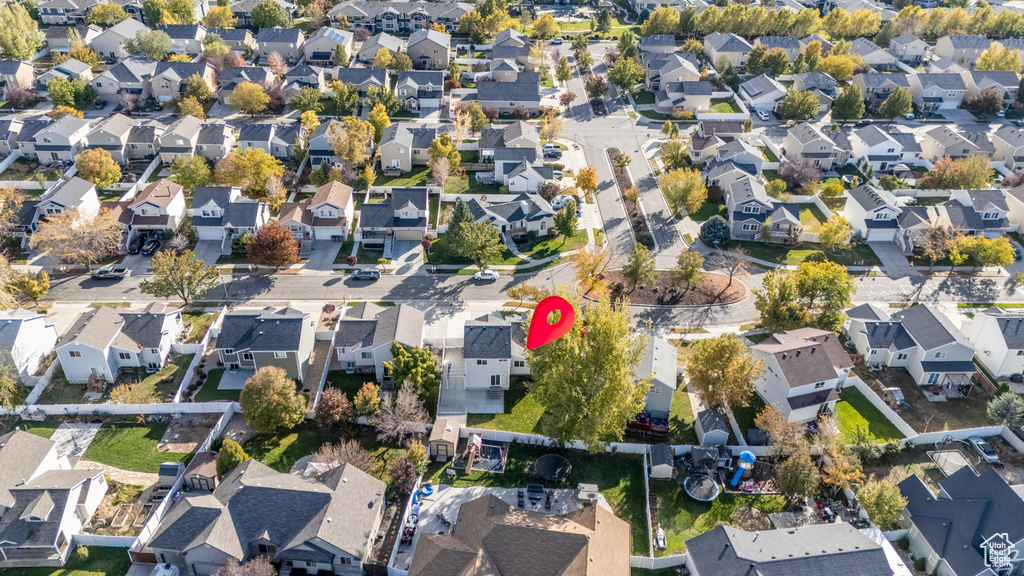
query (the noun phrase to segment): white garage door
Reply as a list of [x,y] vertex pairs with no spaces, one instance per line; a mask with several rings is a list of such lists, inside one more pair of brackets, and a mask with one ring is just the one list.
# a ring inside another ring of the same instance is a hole
[[219,228],[209,227],[197,227],[196,229],[197,238],[200,240],[223,240],[223,230]]
[[422,233],[417,230],[402,230],[395,232],[395,240],[403,240],[420,241],[422,238]]
[[895,233],[895,229],[870,229],[868,232],[867,240],[874,242],[888,242],[893,241]]
[[200,563],[196,563],[192,565],[194,571],[197,576],[209,576],[217,572],[222,566],[214,564]]

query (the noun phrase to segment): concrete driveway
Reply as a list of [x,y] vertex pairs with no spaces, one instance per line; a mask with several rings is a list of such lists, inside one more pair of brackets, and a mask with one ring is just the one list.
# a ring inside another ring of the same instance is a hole
[[146,256],[140,253],[136,254],[126,254],[122,261],[121,266],[128,268],[132,274],[142,274],[147,272],[148,266],[152,256]]
[[392,265],[395,269],[395,274],[402,274],[411,273],[422,257],[422,248],[420,242],[408,240],[401,240],[393,242],[392,255]]
[[214,240],[201,240],[197,242],[196,249],[196,258],[202,261],[207,265],[214,265],[221,254],[221,242]]
[[965,110],[959,109],[945,109],[938,112],[948,120],[950,120],[957,124],[977,123],[977,119],[973,114]]
[[326,241],[315,241],[312,245],[308,260],[303,269],[321,271],[331,271],[336,257],[342,244],[338,242]]

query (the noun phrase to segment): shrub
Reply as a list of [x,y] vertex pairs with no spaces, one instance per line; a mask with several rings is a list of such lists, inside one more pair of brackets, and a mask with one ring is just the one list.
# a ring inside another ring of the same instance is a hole
[[921,557],[914,560],[914,567],[916,571],[920,572],[924,571],[925,567],[925,558]]
[[328,314],[333,313],[336,309],[335,305],[330,303],[323,305],[322,311],[323,313],[327,313]]
[[346,258],[347,265],[351,266],[355,266],[357,264],[358,260],[356,256],[351,255]]
[[910,543],[908,538],[907,537],[903,537],[898,541],[898,545],[900,549],[905,551],[909,549]]

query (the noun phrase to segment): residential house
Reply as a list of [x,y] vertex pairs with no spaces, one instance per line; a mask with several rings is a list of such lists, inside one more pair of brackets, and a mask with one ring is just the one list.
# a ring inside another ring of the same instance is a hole
[[243,235],[253,236],[269,220],[269,206],[265,203],[255,201],[243,196],[239,188],[223,187],[197,187],[193,194],[191,223],[199,241],[209,240],[221,242],[221,254],[230,254],[232,240]]
[[42,92],[48,89],[46,87],[50,81],[56,78],[61,78],[68,81],[82,80],[88,83],[93,79],[92,67],[76,59],[70,59],[57,65],[40,75],[37,81],[36,89]]
[[495,38],[493,44],[494,47],[504,46],[525,47],[530,47],[531,45],[530,41],[527,36],[518,31],[513,28],[509,28],[498,33]]
[[969,98],[989,89],[995,90],[1002,100],[1004,108],[1009,108],[1017,99],[1020,79],[1020,75],[1014,71],[993,71],[978,71],[966,72],[961,74],[967,86],[965,97]]
[[910,131],[903,131],[896,125],[891,125],[887,131],[888,135],[901,145],[902,149],[901,162],[909,167],[921,165],[921,153],[923,151],[915,133]]
[[176,566],[182,574],[193,575],[211,573],[232,563],[244,563],[258,556],[267,556],[276,565],[289,566],[306,571],[348,576],[362,574],[365,562],[372,560],[373,545],[383,518],[386,484],[348,463],[314,476],[305,477],[278,472],[255,460],[248,460],[226,474],[211,494],[205,490],[185,493],[171,506],[150,542],[158,561]]
[[972,361],[975,351],[944,314],[927,303],[894,312],[890,317],[879,317],[878,309],[866,310],[863,305],[848,311],[847,335],[854,344],[858,354],[862,354],[868,366],[904,367],[919,385],[955,385],[969,382],[976,369]]
[[718,147],[739,137],[743,134],[743,123],[730,121],[716,122],[708,122],[700,121],[688,145],[688,152],[692,160],[696,163],[702,163],[714,157]]
[[313,197],[301,201],[282,204],[278,219],[279,224],[288,228],[299,242],[326,241],[344,242],[347,238],[348,224],[354,213],[351,187],[342,183],[334,181],[319,187]]
[[459,19],[475,7],[471,4],[460,2],[439,2],[413,1],[384,1],[380,2],[346,1],[335,5],[328,13],[333,21],[343,14],[353,28],[364,27],[374,32],[407,33],[420,29],[429,28],[434,23],[439,23],[452,33],[457,31]]
[[643,413],[652,417],[667,420],[671,413],[673,397],[679,383],[677,358],[678,352],[677,348],[666,340],[656,335],[650,335],[648,342],[636,367],[634,378],[643,378],[651,375],[650,386],[646,392],[645,403]]
[[187,82],[192,76],[197,75],[203,79],[211,92],[217,90],[216,77],[213,66],[205,62],[194,63],[172,62],[160,62],[157,66],[151,80],[152,91],[157,100],[161,102],[167,102],[180,97],[185,93]]
[[140,104],[152,95],[151,80],[157,68],[158,62],[141,55],[135,55],[120,60],[114,65],[99,74],[91,82],[97,93],[98,99],[107,102],[119,102],[119,92],[125,92],[133,95]]
[[824,170],[830,170],[833,165],[833,155],[834,143],[818,129],[816,125],[806,122],[802,122],[789,128],[783,143],[783,152],[786,158],[791,161],[801,158],[810,159]]
[[414,111],[418,111],[422,109],[433,110],[441,108],[444,104],[444,72],[440,71],[435,72],[429,71],[406,71],[399,72],[394,92],[402,103],[403,109]]
[[332,75],[333,79],[340,82],[354,86],[357,90],[361,100],[365,105],[369,87],[374,86],[379,89],[388,86],[390,81],[389,71],[380,69],[364,68],[350,68],[336,67]]
[[173,45],[173,52],[181,53],[191,55],[197,55],[202,53],[203,49],[203,40],[207,34],[207,30],[204,26],[197,24],[175,25],[161,24],[155,28],[164,32],[171,38]]
[[963,334],[977,351],[977,358],[990,373],[1001,379],[1007,379],[1014,375],[1024,373],[1024,315],[1018,310],[994,306],[975,313],[974,318],[965,322],[962,328]]
[[304,88],[311,87],[323,92],[327,85],[325,80],[324,69],[320,67],[316,67],[305,64],[299,64],[291,68],[285,73],[284,82],[285,95],[289,99]]
[[[526,332],[519,318],[506,319],[501,314],[493,313],[465,323],[462,352],[464,366],[455,366],[447,376],[449,383],[461,374],[467,396],[466,404],[470,411],[486,411],[488,403],[500,412],[503,407],[503,395],[509,388],[512,378],[529,376],[530,372],[526,360]],[[485,392],[490,403],[481,398]]]
[[266,85],[269,81],[276,80],[277,76],[267,67],[245,66],[241,67],[232,67],[226,68],[221,71],[219,76],[220,88],[216,93],[217,98],[219,103],[226,104],[228,98],[236,86],[244,82],[250,82],[262,86]]
[[547,236],[554,227],[554,220],[555,212],[547,202],[537,194],[530,195],[524,194],[510,201],[491,204],[472,199],[467,202],[469,208],[476,222],[486,222],[496,226],[501,234],[507,234],[513,238],[521,238],[532,232],[536,236]]
[[163,178],[149,184],[140,191],[127,207],[131,218],[129,226],[130,233],[145,231],[163,231],[166,237],[172,236],[184,221],[186,216],[186,201],[182,185]]
[[1004,38],[1002,39],[992,39],[992,45],[1018,52],[1018,55],[1022,57],[1022,62],[1024,62],[1024,38]]
[[523,121],[515,121],[509,124],[492,124],[480,132],[478,142],[480,157],[482,159],[492,160],[496,149],[503,148],[527,148],[540,149],[539,130],[537,126]]
[[838,94],[837,86],[838,84],[831,76],[825,73],[816,71],[800,73],[793,76],[793,89],[796,91],[804,91],[809,90],[815,93],[820,102],[819,113],[827,112],[831,109],[833,101]]
[[561,514],[554,515],[518,509],[494,495],[490,494],[461,504],[458,520],[448,535],[421,533],[411,561],[409,576],[426,576],[434,574],[504,574],[522,567],[528,561],[530,574],[559,574],[569,572],[582,576],[629,573],[629,525],[602,505],[589,505]]
[[[510,44],[501,46],[493,46],[490,52],[490,57],[493,63],[500,60],[506,60],[511,67],[529,72],[534,71],[534,63],[529,59],[530,50],[530,46],[521,46]],[[503,81],[496,78],[495,81]]]
[[881,105],[892,91],[901,87],[911,89],[907,74],[890,74],[874,72],[856,74],[851,78],[851,83],[859,88],[869,108],[875,110]]
[[750,179],[758,180],[759,176],[755,166],[728,161],[719,162],[713,159],[707,165],[704,172],[705,179],[708,187],[717,187],[723,190],[728,190],[734,183]]
[[256,39],[262,63],[272,54],[276,52],[288,63],[294,63],[302,58],[305,38],[301,30],[294,28],[263,28],[258,31]]
[[812,34],[806,37],[805,37],[800,40],[801,47],[801,51],[805,50],[813,42],[817,42],[820,44],[822,53],[826,53],[831,50],[833,46],[832,42],[817,34]]
[[185,116],[173,122],[159,138],[159,153],[161,161],[165,166],[180,158],[186,158],[194,154],[195,148],[198,141],[198,135],[204,122],[192,116]]
[[959,107],[965,95],[967,87],[962,76],[954,73],[919,73],[907,75],[914,104],[924,114],[931,114],[947,109],[954,109]]
[[121,114],[115,114],[100,122],[86,137],[86,143],[89,148],[99,148],[109,152],[114,161],[120,164],[128,163],[127,147],[129,134],[134,126],[141,123],[141,121]]
[[43,314],[22,308],[11,308],[0,311],[0,349],[9,354],[14,369],[21,377],[33,375],[39,367],[42,361],[53,349],[58,339],[58,335],[53,324],[49,324]]
[[646,73],[645,78],[645,87],[651,91],[657,91],[661,89],[663,84],[683,82],[694,82],[701,81],[700,65],[693,54],[687,53],[675,53],[666,54],[659,52],[641,52],[641,56]]
[[132,56],[123,48],[123,42],[130,38],[135,38],[138,33],[151,30],[146,25],[137,20],[129,18],[105,30],[96,36],[89,45],[102,60],[117,61]]
[[535,148],[503,148],[495,150],[493,155],[494,167],[494,181],[509,187],[510,192],[536,193],[539,186],[545,182],[553,179],[553,167],[541,165],[537,159],[538,155]]
[[35,147],[35,138],[38,133],[52,124],[54,122],[49,118],[44,116],[37,119],[25,119],[21,121],[21,124],[14,140],[13,147],[21,152],[22,156],[30,158],[36,154]]
[[103,29],[95,24],[90,25],[64,26],[51,26],[45,30],[44,35],[47,46],[51,53],[60,53],[65,54],[70,51],[70,46],[68,40],[68,33],[73,30],[77,31],[82,40],[86,46],[90,45],[97,36],[102,33]]
[[709,81],[686,81],[684,82],[662,82],[662,89],[657,91],[655,95],[656,101],[656,107],[660,112],[672,113],[678,110],[689,110],[695,113],[706,112],[710,109],[712,96],[712,87]]
[[27,89],[34,87],[34,69],[32,65],[25,62],[14,60],[0,60],[0,86],[6,95],[8,86],[16,84]]
[[442,134],[444,130],[437,128],[410,127],[408,123],[398,122],[387,127],[383,132],[382,137],[377,147],[380,155],[381,170],[405,172],[411,171],[413,166],[426,165],[430,159],[427,151],[432,141]]
[[744,141],[739,139],[734,139],[717,148],[714,159],[716,164],[722,162],[731,162],[740,165],[753,167],[756,173],[761,173],[766,159],[761,151]]
[[[146,24],[146,18],[143,9],[143,2],[139,0],[113,0],[114,3],[122,7],[129,17]],[[197,5],[194,11],[197,19],[201,19],[206,13],[206,7]]]
[[61,180],[40,197],[35,207],[30,226],[30,231],[34,231],[40,221],[44,221],[47,217],[57,215],[69,210],[75,210],[81,218],[90,221],[99,214],[100,206],[95,184],[74,176],[67,180]]
[[1014,170],[1018,168],[1024,168],[1024,131],[1019,127],[1009,125],[1003,125],[991,135],[995,151],[992,158],[994,162],[1002,162],[1007,169]]
[[413,32],[408,39],[407,52],[416,69],[445,70],[449,66],[450,58],[451,35],[431,29],[421,29]]
[[0,476],[0,569],[50,567],[63,567],[75,546],[74,535],[81,534],[97,510],[107,491],[107,484],[103,470],[72,470],[66,455],[58,455],[55,441],[19,430],[0,436],[0,469],[6,472]]
[[317,321],[309,313],[286,307],[282,308],[267,307],[260,309],[235,309],[224,315],[220,332],[215,343],[219,360],[229,370],[255,371],[267,367],[278,367],[285,371],[288,378],[303,382],[313,351]]
[[226,156],[234,147],[236,140],[234,129],[231,125],[221,122],[205,122],[201,127],[196,141],[195,154],[212,162],[216,162]]
[[85,25],[87,16],[89,10],[100,2],[97,0],[49,0],[38,5],[39,18],[42,23],[48,25],[63,25],[73,24]]
[[16,144],[18,137],[23,125],[23,121],[19,118],[11,116],[6,118],[0,119],[0,157],[6,158],[17,148]]
[[[257,47],[256,39],[251,30],[244,28],[207,28],[207,34],[214,34],[220,37],[224,44],[233,51],[244,54],[249,51],[255,52]],[[323,28],[320,30],[326,30],[330,28]]]
[[431,227],[427,220],[428,213],[427,188],[392,188],[386,199],[378,204],[363,204],[360,210],[359,225],[363,244],[384,244],[386,253],[392,241],[409,241],[420,242]]
[[899,220],[901,213],[901,207],[892,193],[883,189],[875,188],[868,184],[864,184],[848,191],[849,198],[843,211],[843,215],[856,234],[870,242],[895,242],[899,232]]
[[150,158],[156,156],[159,139],[165,131],[166,127],[158,122],[151,121],[145,124],[136,125],[130,130],[127,139],[127,157],[131,160]]
[[639,38],[639,49],[642,54],[647,53],[670,54],[675,53],[676,49],[676,45],[675,36],[671,34],[666,34],[662,35],[652,35]]
[[955,229],[965,234],[982,235],[989,238],[996,238],[1005,235],[1017,225],[1011,224],[1008,218],[1010,211],[1007,191],[999,189],[987,190],[954,190],[950,200],[934,206],[918,206],[904,207],[900,219],[900,235],[896,241],[908,255],[919,241],[920,235],[932,227],[938,226]]
[[177,341],[183,327],[180,310],[167,308],[161,303],[152,303],[141,311],[100,307],[81,314],[58,342],[56,349],[57,356],[66,378],[69,382],[80,383],[95,381],[114,383],[122,370],[143,369],[147,372],[155,372],[163,366],[169,356],[172,343]]
[[890,543],[883,539],[875,540],[846,522],[750,532],[724,524],[686,541],[687,556],[686,566],[694,576],[733,576],[739,574],[812,574],[821,576],[852,570],[860,576],[908,576],[912,573],[902,562]]
[[1012,562],[1010,570],[992,570],[987,548],[992,545],[1012,552],[1024,545],[1024,528],[1018,520],[1024,512],[1024,500],[1017,491],[1006,483],[995,469],[990,469],[979,477],[970,466],[964,466],[949,476],[938,481],[939,488],[937,496],[919,477],[912,475],[898,485],[902,495],[907,501],[902,520],[903,527],[909,529],[907,535],[914,557],[925,559],[925,571],[946,576],[1008,574],[1019,574],[1020,563]]
[[787,89],[776,80],[764,74],[762,74],[744,82],[740,85],[738,94],[749,108],[756,111],[774,111],[787,93]]
[[781,48],[786,54],[790,61],[793,61],[801,51],[800,40],[791,36],[763,36],[755,39],[754,46],[762,46],[766,51],[770,51],[775,48]]
[[969,66],[948,59],[932,57],[933,59],[926,61],[925,72],[930,73],[951,73],[961,75],[969,71]]
[[765,370],[754,382],[755,389],[766,403],[777,406],[790,422],[804,422],[816,420],[820,416],[832,413],[836,402],[854,364],[835,333],[810,327],[776,333],[751,348],[753,358],[764,362]]
[[916,36],[905,32],[899,36],[890,40],[889,49],[890,53],[899,61],[912,67],[918,67],[923,61],[929,48],[928,44]]
[[860,56],[865,63],[877,68],[887,69],[896,67],[897,57],[885,48],[879,46],[866,38],[860,37],[853,41],[850,48],[850,54]]
[[982,149],[979,145],[979,141],[973,141],[967,137],[968,135],[955,130],[946,125],[941,125],[924,132],[921,136],[922,157],[934,161],[946,156],[953,158],[961,158],[982,153]]
[[488,66],[491,80],[502,83],[511,82],[517,82],[520,71],[520,66],[514,60],[508,59],[492,59]]
[[973,35],[955,34],[941,37],[937,39],[936,44],[933,50],[936,56],[959,63],[968,67],[973,68],[981,54],[990,47],[990,40],[984,35]]
[[276,158],[285,160],[295,158],[297,142],[300,150],[304,139],[304,129],[296,122],[282,122],[278,123],[270,123],[246,124],[242,125],[239,134],[238,141],[240,150],[259,148]]
[[407,304],[385,307],[369,302],[365,302],[347,309],[344,316],[339,320],[334,342],[335,352],[342,368],[351,373],[358,371],[374,372],[378,382],[390,382],[390,374],[382,363],[394,361],[390,349],[395,342],[410,348],[422,347],[425,321],[423,312]]
[[403,43],[402,39],[385,32],[380,32],[363,42],[357,56],[358,61],[363,62],[368,64],[373,62],[377,53],[382,49],[387,49],[393,58],[402,52],[403,47]]
[[704,36],[704,51],[711,63],[717,67],[723,56],[734,68],[745,68],[748,55],[752,48],[750,44],[740,36],[733,33],[723,33],[715,32]]
[[34,151],[40,164],[49,165],[61,161],[73,162],[75,157],[85,149],[86,139],[89,129],[89,122],[69,115],[61,118],[45,127],[36,134],[34,141]]
[[524,106],[532,115],[539,112],[541,98],[538,73],[520,73],[518,79],[513,82],[482,82],[477,85],[477,99],[482,108],[495,107],[502,113],[510,113],[518,106]]
[[[230,0],[229,5],[233,15],[236,19],[236,27],[253,28],[252,13],[252,9],[264,0]],[[279,5],[291,16],[296,16],[298,11],[296,5],[286,0],[273,0]]]
[[340,163],[330,143],[331,137],[331,130],[340,131],[342,130],[341,124],[335,120],[330,120],[321,123],[309,134],[308,141],[308,151],[309,161],[312,168],[316,169],[320,168],[322,164],[334,165]]
[[726,188],[725,197],[732,238],[747,240],[760,239],[761,227],[768,225],[771,238],[775,241],[787,241],[792,234],[798,234],[802,229],[799,216],[799,208],[797,204],[780,202],[769,197],[763,186],[752,177],[744,177],[738,179]]
[[866,161],[875,169],[876,173],[885,171],[891,167],[902,162],[902,144],[898,141],[888,132],[875,125],[869,125],[853,130],[849,139],[853,149],[853,157],[860,161]]
[[315,32],[302,46],[306,64],[329,67],[337,64],[335,60],[336,51],[340,47],[348,58],[353,57],[353,32],[324,26]]

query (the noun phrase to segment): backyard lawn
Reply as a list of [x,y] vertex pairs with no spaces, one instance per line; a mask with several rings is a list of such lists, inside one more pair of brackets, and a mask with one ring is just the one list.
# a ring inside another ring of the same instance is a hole
[[[161,401],[171,400],[187,375],[188,368],[195,354],[182,354],[168,361],[162,369],[149,375],[137,384],[132,385],[134,391],[139,388],[142,392],[154,394]],[[108,397],[113,388],[109,385],[104,393]]]
[[680,481],[650,480],[650,489],[652,496],[656,496],[658,503],[657,522],[666,533],[667,549],[662,552],[655,551],[656,556],[663,556],[680,553],[685,550],[685,541],[717,527],[719,524],[734,525],[733,514],[736,509],[742,507],[753,507],[767,514],[782,511],[785,502],[781,496],[765,496],[722,494],[711,503],[699,502],[687,496]]
[[262,433],[245,442],[244,446],[245,452],[255,459],[278,471],[287,473],[295,462],[302,457],[314,453],[325,443],[325,439],[314,432],[304,429],[288,430],[275,433]]
[[241,389],[230,389],[220,390],[218,387],[224,373],[225,369],[221,368],[209,370],[207,379],[201,390],[197,394],[194,400],[197,402],[206,402],[222,400],[238,401]]
[[746,434],[747,430],[752,428],[756,428],[755,421],[756,416],[765,408],[765,404],[762,398],[757,393],[753,393],[750,398],[747,406],[739,407],[732,407],[733,415],[737,422],[740,428],[742,433]]
[[838,428],[849,444],[856,443],[858,436],[858,427],[863,431],[867,431],[879,441],[904,438],[903,434],[858,390],[852,387],[848,387],[841,392],[841,400],[836,403],[834,411]]
[[13,421],[9,429],[3,431],[4,434],[11,431],[16,427],[22,430],[44,438],[51,438],[56,429],[60,426],[61,422],[60,418],[54,417],[39,421],[34,421],[19,419]]
[[706,202],[702,205],[701,209],[696,212],[689,214],[692,220],[696,222],[702,222],[707,220],[716,215],[720,215],[725,217],[725,204],[720,202]]
[[910,406],[902,405],[899,416],[918,433],[929,431],[954,430],[991,425],[987,415],[987,396],[979,386],[975,386],[968,398],[950,398],[945,402],[931,402],[927,400],[917,384],[905,369],[886,368],[869,374],[869,379],[879,379],[886,387],[899,387],[903,391],[905,402]]
[[774,263],[798,266],[813,254],[818,253],[824,254],[827,259],[845,266],[859,265],[870,266],[880,266],[881,262],[872,249],[866,244],[856,245],[845,250],[841,256],[834,255],[822,249],[818,243],[805,242],[796,247],[777,244],[767,244],[756,241],[747,241],[733,240],[728,246],[739,246],[744,248],[749,256]]
[[36,403],[39,404],[71,404],[80,403],[85,392],[85,386],[81,384],[72,384],[67,381],[62,368],[59,364],[55,369],[49,385],[43,391]]
[[673,396],[670,419],[669,443],[673,445],[687,444],[694,445],[699,444],[695,429],[695,418],[691,405],[690,398],[685,386],[680,382]]
[[378,176],[375,182],[374,186],[390,186],[394,187],[413,186],[425,186],[427,182],[430,172],[430,167],[424,166],[394,177],[382,176]]
[[449,177],[445,184],[444,194],[462,194],[499,195],[496,199],[492,199],[492,201],[499,201],[501,197],[499,193],[499,188],[495,185],[480,183],[470,174],[467,178]]
[[79,546],[71,553],[66,564],[62,567],[36,568],[9,568],[4,571],[4,576],[122,576],[127,573],[132,564],[126,548],[118,547]]
[[539,433],[539,423],[544,412],[544,408],[528,393],[528,380],[518,378],[512,381],[504,396],[504,414],[467,414],[467,426],[487,429],[500,430],[519,433]]
[[357,394],[364,384],[368,382],[375,383],[375,374],[365,374],[357,373],[349,374],[343,370],[328,371],[326,385],[337,388],[344,392],[350,401],[354,401]]
[[812,203],[798,204],[801,224],[805,232],[813,233],[818,231],[820,227],[827,219],[818,207]]
[[163,462],[186,462],[191,459],[192,453],[158,452],[157,446],[168,426],[168,422],[153,422],[142,424],[137,423],[133,420],[129,421],[108,420],[101,426],[94,439],[85,452],[83,458],[127,470],[151,473],[156,473]]
[[723,114],[727,114],[740,113],[740,110],[737,109],[732,98],[712,98],[709,110],[710,113]]
[[187,323],[191,323],[191,327],[187,338],[186,343],[200,343],[211,325],[216,318],[217,313],[205,313],[200,311],[198,312],[182,312],[182,320]]

